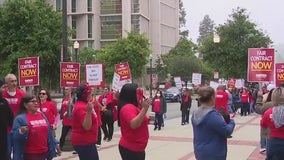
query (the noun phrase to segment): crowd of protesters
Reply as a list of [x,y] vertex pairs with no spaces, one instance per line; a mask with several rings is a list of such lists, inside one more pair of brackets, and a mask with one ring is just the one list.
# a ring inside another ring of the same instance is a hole
[[[104,92],[96,99],[95,90],[90,87],[88,83],[84,83],[73,89],[68,87],[65,88],[65,93],[60,110],[57,109],[56,104],[51,98],[50,93],[47,89],[41,88],[37,96],[27,94],[17,86],[17,77],[13,74],[7,74],[4,81],[0,80],[0,136],[1,140],[0,147],[0,160],[50,160],[57,156],[60,156],[65,144],[65,140],[69,132],[71,136],[71,143],[74,150],[73,154],[78,154],[80,160],[88,160],[91,156],[93,160],[99,160],[98,149],[101,145],[102,140],[109,142],[112,140],[114,129],[114,122],[118,120],[118,125],[120,126],[121,136],[118,147],[119,152],[123,160],[145,160],[146,155],[145,151],[149,137],[148,125],[149,121],[148,117],[146,116],[149,106],[152,106],[152,110],[155,114],[154,123],[154,130],[160,130],[164,125],[164,117],[167,111],[167,103],[163,94],[162,90],[157,90],[152,99],[147,99],[137,84],[125,84],[119,93],[111,90],[107,87],[104,88]],[[226,159],[227,155],[227,138],[230,138],[235,126],[233,118],[236,114],[243,116],[247,116],[255,112],[262,115],[260,134],[260,153],[266,153],[268,159],[284,159],[283,150],[284,139],[283,135],[284,115],[284,88],[270,84],[264,87],[260,90],[257,88],[228,88],[224,85],[219,85],[215,90],[210,87],[200,87],[197,92],[198,109],[193,112],[191,120],[194,136],[194,151],[195,155],[198,160],[209,159]],[[181,125],[189,124],[192,101],[192,92],[188,89],[184,89],[181,94],[180,101],[181,121]],[[55,132],[58,125],[62,118],[62,127],[61,136],[58,142]]]

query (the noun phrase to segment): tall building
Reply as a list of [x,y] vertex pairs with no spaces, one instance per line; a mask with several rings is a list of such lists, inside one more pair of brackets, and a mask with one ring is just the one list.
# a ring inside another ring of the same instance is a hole
[[[69,38],[73,41],[79,41],[80,47],[90,47],[98,49],[107,44],[114,42],[120,36],[126,37],[128,32],[133,31],[146,34],[150,40],[152,52],[154,57],[157,57],[158,55],[168,53],[169,50],[175,46],[179,39],[179,0],[67,0],[67,22],[69,27],[73,29],[73,35]],[[54,10],[58,11],[62,10],[62,0],[47,0],[47,2],[54,6]],[[1,3],[6,0],[0,0]]]

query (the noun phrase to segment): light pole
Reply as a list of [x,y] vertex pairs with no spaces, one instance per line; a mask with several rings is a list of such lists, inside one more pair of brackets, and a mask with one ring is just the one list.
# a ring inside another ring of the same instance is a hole
[[[215,61],[216,69],[215,67],[214,77],[215,79],[219,79],[219,70],[217,68],[217,52],[214,54],[216,54],[215,57]],[[214,43],[218,45],[218,49],[219,49],[220,37],[218,34],[214,34],[213,41]]]
[[77,42],[79,41],[75,41],[73,45],[73,46],[75,50],[75,61],[78,62],[78,50],[80,46],[81,45]]
[[153,73],[152,68],[153,70],[152,65],[153,56],[151,53],[149,57],[150,65],[150,83],[149,87],[150,93],[150,98],[152,98],[152,75]]

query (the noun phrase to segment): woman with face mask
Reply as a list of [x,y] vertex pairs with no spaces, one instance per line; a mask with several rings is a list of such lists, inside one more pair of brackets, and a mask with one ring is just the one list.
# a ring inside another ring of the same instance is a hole
[[154,130],[161,130],[161,128],[164,122],[163,121],[163,114],[166,113],[167,107],[166,101],[162,94],[162,91],[160,90],[159,89],[156,93],[155,97],[153,98],[152,105],[152,111],[155,112],[155,119],[154,126],[155,124]]

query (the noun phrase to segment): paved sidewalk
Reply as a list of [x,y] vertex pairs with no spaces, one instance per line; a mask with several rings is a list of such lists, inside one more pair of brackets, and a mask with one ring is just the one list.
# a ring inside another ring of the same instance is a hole
[[[193,148],[193,133],[191,124],[182,126],[180,123],[180,118],[177,118],[165,121],[165,127],[158,131],[153,131],[153,125],[149,125],[150,137],[149,142],[146,151],[146,160],[195,160]],[[260,126],[259,128],[260,115],[253,114],[245,117],[242,117],[238,115],[234,118],[236,123],[236,127],[232,138],[228,140],[228,153],[227,160],[264,160],[265,156],[259,153],[259,135]],[[103,141],[101,146],[99,149],[99,154],[100,160],[121,160],[118,149],[118,143],[120,135],[120,130],[114,133],[113,141],[109,142],[105,142]],[[71,153],[73,152],[63,152],[60,157],[55,158],[55,160],[79,160],[78,156]]]

